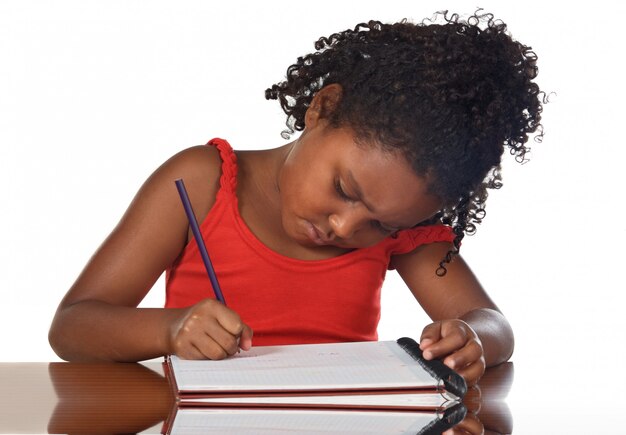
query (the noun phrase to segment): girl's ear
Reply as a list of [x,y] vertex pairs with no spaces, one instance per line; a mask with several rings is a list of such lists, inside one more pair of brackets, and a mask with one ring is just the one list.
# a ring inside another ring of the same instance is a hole
[[319,90],[314,96],[305,114],[305,126],[308,128],[312,128],[322,119],[328,119],[336,109],[342,97],[342,88],[340,84],[335,83],[326,86]]

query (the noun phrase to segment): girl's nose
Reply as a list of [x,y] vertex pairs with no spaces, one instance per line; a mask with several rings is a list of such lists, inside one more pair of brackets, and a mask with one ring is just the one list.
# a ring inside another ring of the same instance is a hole
[[347,213],[335,214],[331,214],[329,217],[329,222],[331,230],[335,237],[345,240],[349,239],[353,236],[357,229],[358,223],[356,218],[353,214]]

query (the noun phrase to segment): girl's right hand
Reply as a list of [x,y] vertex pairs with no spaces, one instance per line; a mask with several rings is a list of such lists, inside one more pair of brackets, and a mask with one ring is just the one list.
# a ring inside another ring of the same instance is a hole
[[169,334],[169,352],[185,359],[210,359],[215,360],[222,359],[237,353],[239,349],[250,350],[252,343],[252,329],[242,321],[238,314],[221,303],[213,299],[205,299],[182,311],[171,324]]

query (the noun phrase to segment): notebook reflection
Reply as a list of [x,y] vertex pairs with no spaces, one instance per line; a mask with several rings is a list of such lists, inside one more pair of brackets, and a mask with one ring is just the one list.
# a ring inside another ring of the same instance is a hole
[[[362,418],[351,418],[361,416],[366,411],[342,411],[330,418],[318,418],[315,414],[327,415],[332,410],[256,409],[214,409],[209,413],[196,411],[184,416],[177,407],[173,392],[159,365],[153,365],[149,368],[142,364],[102,363],[50,363],[47,368],[57,396],[57,404],[47,426],[50,433],[129,433],[169,431],[173,433],[251,433],[258,434],[291,433],[372,433],[381,434],[390,433],[400,425],[405,424],[407,428],[404,433],[440,433],[441,429],[433,428],[423,431],[422,421],[413,413],[380,411],[373,420]],[[465,416],[460,423],[445,433],[512,433],[512,416],[505,401],[513,380],[513,363],[507,363],[497,367],[488,369],[478,386],[469,390],[464,400]],[[255,425],[246,431],[246,422],[259,415],[266,426]],[[363,422],[368,422],[369,426],[363,428]]]
[[439,434],[462,420],[466,412],[465,408],[460,404],[442,414],[426,412],[344,409],[278,409],[206,408],[182,407],[177,410],[171,426],[166,425],[166,433],[179,434],[199,434],[203,433],[220,434],[236,428],[236,433],[247,434],[271,434],[294,433],[339,434]]

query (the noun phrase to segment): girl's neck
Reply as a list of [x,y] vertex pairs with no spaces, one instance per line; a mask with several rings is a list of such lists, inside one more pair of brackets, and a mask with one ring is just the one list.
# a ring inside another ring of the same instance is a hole
[[238,171],[238,191],[241,191],[245,196],[251,195],[262,204],[264,208],[272,208],[280,210],[280,199],[278,183],[278,177],[287,156],[293,144],[293,142],[277,148],[265,150],[247,151],[237,151]]

